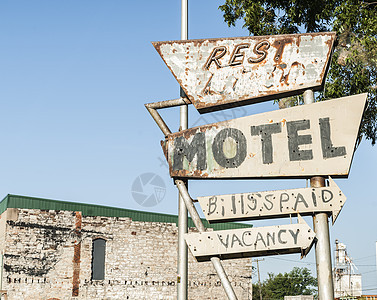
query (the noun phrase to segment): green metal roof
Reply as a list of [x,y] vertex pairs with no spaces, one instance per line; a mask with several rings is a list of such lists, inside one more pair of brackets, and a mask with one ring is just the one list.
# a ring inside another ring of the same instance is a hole
[[[131,218],[134,221],[168,223],[176,223],[178,226],[178,216],[166,214],[141,211],[119,208],[99,205],[55,200],[8,194],[0,203],[0,215],[8,208],[32,209],[47,210],[81,211],[83,216],[123,217]],[[242,228],[253,227],[249,224],[237,223],[225,223],[209,224],[207,220],[202,219],[204,225],[215,230],[221,230]],[[188,223],[189,227],[195,227],[190,217]]]

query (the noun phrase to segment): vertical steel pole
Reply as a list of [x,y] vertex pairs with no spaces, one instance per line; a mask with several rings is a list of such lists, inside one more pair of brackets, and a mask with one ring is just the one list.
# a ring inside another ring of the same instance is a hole
[[[315,247],[316,264],[318,284],[318,300],[330,300],[334,299],[334,292],[331,259],[331,252],[329,232],[328,217],[327,213],[315,213],[313,217],[313,225],[317,240]],[[310,178],[310,183],[311,187],[325,187],[325,178],[318,176]],[[304,92],[304,103],[309,104],[314,102],[314,94],[312,90],[308,90]]]
[[[178,255],[177,278],[177,300],[187,300],[188,270],[188,249],[184,238],[184,234],[188,232],[188,214],[186,206],[184,201],[181,195],[179,193],[179,201],[178,224]],[[184,40],[188,39],[188,0],[181,0],[181,39]],[[180,108],[180,130],[184,130],[188,128],[188,106],[183,104]],[[180,93],[182,97],[183,92],[181,88]]]
[[[188,210],[195,225],[199,232],[205,232],[205,227],[196,209],[188,192],[187,187],[182,180],[175,180],[176,185],[185,204]],[[219,277],[227,296],[229,300],[238,300],[225,271],[222,265],[221,260],[217,257],[211,257],[211,261]]]
[[256,260],[257,264],[258,280],[259,288],[259,292],[260,300],[262,300],[262,290],[260,278],[259,264],[259,260],[258,259]]
[[[4,251],[3,249],[0,253],[0,289],[1,291],[3,287],[2,282],[3,284],[3,261]],[[0,295],[1,297],[1,293]]]

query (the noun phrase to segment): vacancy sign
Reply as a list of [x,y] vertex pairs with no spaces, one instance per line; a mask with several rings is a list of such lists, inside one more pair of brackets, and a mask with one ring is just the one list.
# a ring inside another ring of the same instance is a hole
[[307,89],[320,90],[323,86],[330,60],[335,37],[335,32],[315,33],[227,38],[156,42],[152,43],[194,106],[202,113],[294,95],[298,95]]
[[281,254],[298,253],[305,255],[309,252],[315,238],[315,234],[309,226],[299,217],[300,222],[296,224],[238,229],[208,232],[190,233],[185,234],[185,240],[191,252],[198,261],[203,261],[210,260],[210,257],[220,255],[221,259],[227,259],[245,257],[252,257]]

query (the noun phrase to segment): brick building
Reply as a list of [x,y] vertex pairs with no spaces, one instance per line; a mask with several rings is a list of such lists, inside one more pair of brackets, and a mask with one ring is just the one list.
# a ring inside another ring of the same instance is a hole
[[[177,231],[177,216],[145,212],[101,206],[12,195],[8,195],[0,203],[0,289],[3,294],[3,299],[75,299],[176,299]],[[210,263],[198,263],[189,253],[189,299],[227,299],[217,275]],[[251,258],[224,261],[224,266],[239,299],[251,299]],[[225,223],[210,226],[215,230],[247,227],[245,224]]]

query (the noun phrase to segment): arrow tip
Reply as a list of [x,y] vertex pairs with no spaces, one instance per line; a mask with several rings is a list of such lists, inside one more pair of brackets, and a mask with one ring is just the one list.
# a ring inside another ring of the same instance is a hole
[[332,224],[333,226],[335,222],[340,213],[341,210],[347,198],[345,196],[341,190],[332,178],[329,175],[329,186],[335,189],[336,189],[336,193],[338,194],[339,200],[339,201],[341,200],[342,201],[338,204],[337,202],[337,206],[339,205],[339,207],[335,207],[334,208],[332,212]]

